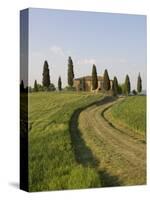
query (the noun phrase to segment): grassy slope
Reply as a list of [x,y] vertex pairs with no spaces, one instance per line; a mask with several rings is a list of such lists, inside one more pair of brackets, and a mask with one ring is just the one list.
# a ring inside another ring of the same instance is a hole
[[144,96],[135,96],[133,97],[129,97],[115,105],[110,109],[109,113],[111,114],[111,118],[115,124],[119,124],[126,127],[131,129],[131,130],[135,131],[143,137],[143,140],[145,140],[146,124],[146,97]]
[[96,171],[90,166],[83,166],[77,163],[71,141],[69,130],[69,121],[73,113],[77,108],[82,107],[100,99],[100,95],[95,95],[87,93],[54,93],[44,93],[37,93],[29,94],[29,124],[30,122],[29,131],[29,191],[53,190],[58,189],[79,188],[83,188],[96,187],[100,186],[100,180],[98,175]]

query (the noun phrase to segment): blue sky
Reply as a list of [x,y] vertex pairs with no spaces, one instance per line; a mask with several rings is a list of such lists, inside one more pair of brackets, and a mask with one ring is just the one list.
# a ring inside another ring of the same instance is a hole
[[125,76],[127,73],[131,80],[132,89],[136,88],[137,76],[140,71],[143,83],[143,90],[146,86],[146,17],[142,15],[112,14],[106,13],[73,11],[69,11],[45,9],[30,9],[29,10],[29,85],[33,85],[35,79],[41,84],[44,59],[48,61],[50,70],[51,82],[57,85],[58,76],[62,77],[63,86],[67,85],[67,64],[68,56],[71,56],[74,64],[75,78],[82,76],[91,74],[93,64],[96,64],[98,75],[103,75],[104,69],[108,69],[108,72],[111,79],[116,75],[120,83],[124,82]]

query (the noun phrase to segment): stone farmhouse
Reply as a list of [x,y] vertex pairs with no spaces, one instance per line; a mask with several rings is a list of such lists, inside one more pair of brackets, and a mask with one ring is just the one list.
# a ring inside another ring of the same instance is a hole
[[[83,76],[85,77],[76,78],[74,79],[74,83],[73,85],[76,89],[78,91],[92,91],[92,76]],[[99,91],[103,90],[103,76],[99,76],[97,77],[98,79],[98,88],[95,90]],[[110,80],[110,83],[112,87],[112,80]]]

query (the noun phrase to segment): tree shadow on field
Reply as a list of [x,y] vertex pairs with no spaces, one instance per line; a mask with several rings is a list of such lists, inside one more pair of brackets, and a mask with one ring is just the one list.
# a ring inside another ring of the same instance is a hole
[[[72,115],[69,123],[69,127],[71,138],[72,145],[74,150],[75,158],[77,162],[77,163],[82,164],[82,165],[87,167],[87,166],[95,168],[100,164],[99,162],[94,156],[91,150],[86,144],[78,127],[79,125],[78,119],[81,112],[91,106],[99,106],[108,103],[112,102],[116,99],[112,97],[107,96],[109,97],[104,97],[104,98],[98,101],[86,106],[82,108],[78,108]],[[112,176],[104,170],[103,170],[98,171],[98,172],[102,186],[103,187],[115,186],[119,186],[120,184],[120,183],[117,176]]]

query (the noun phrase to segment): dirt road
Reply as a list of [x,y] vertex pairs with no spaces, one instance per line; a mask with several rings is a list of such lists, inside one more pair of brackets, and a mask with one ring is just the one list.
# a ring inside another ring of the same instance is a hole
[[103,182],[103,186],[127,185],[144,184],[146,183],[146,145],[140,141],[135,139],[127,134],[126,135],[126,130],[119,130],[112,126],[110,124],[104,117],[104,113],[106,108],[114,104],[117,101],[112,101],[111,97],[106,97],[98,103],[89,107],[82,111],[77,113],[74,117],[73,125],[72,130],[72,137],[74,141],[75,151],[77,161],[84,165],[91,165],[95,167],[99,173],[101,178]]

